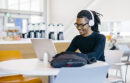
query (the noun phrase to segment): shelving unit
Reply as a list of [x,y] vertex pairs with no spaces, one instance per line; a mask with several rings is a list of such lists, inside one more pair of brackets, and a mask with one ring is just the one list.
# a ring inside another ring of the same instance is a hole
[[20,34],[19,30],[15,29],[9,29],[5,31],[6,35],[7,36],[3,36],[2,39],[5,40],[20,40],[21,38],[20,39]]

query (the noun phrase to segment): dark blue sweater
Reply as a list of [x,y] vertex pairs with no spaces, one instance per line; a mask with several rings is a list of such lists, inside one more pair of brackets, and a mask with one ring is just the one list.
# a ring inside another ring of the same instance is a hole
[[87,54],[85,55],[89,58],[95,57],[97,60],[104,61],[105,61],[104,53],[105,43],[106,40],[104,35],[100,34],[96,32],[93,32],[92,34],[86,37],[80,36],[82,35],[77,35],[72,41],[70,45],[66,51],[73,51],[73,52],[77,50],[78,48],[82,53]]

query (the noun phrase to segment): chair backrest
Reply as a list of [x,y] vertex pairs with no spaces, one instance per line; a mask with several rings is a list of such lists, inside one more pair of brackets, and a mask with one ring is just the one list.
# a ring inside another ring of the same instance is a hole
[[[113,81],[113,83],[118,81],[122,79],[122,69],[121,69],[121,65],[116,65],[116,63],[120,63],[121,62],[121,59],[123,55],[123,51],[122,50],[105,50],[105,54],[104,55],[105,55],[105,59],[107,63],[109,63],[112,66],[109,68],[108,75],[109,75],[108,78],[109,80]],[[111,80],[111,78],[113,78],[113,80]],[[117,80],[117,77],[119,80]],[[110,79],[109,78],[110,78]]]
[[121,60],[122,54],[123,56],[123,51],[119,50],[105,50],[105,52],[104,53],[106,62],[108,62],[110,64],[119,63]]
[[127,47],[129,46],[125,44],[121,44],[117,46],[120,48],[118,49],[125,51],[130,51],[129,47]]
[[22,55],[19,50],[1,50],[0,53],[0,61],[3,61],[13,59],[21,59],[22,57]]
[[0,83],[41,83],[43,82],[39,79],[41,78],[29,77],[24,77],[23,75],[19,74],[17,75],[4,76],[0,77]]
[[[109,70],[109,77],[115,77],[113,78],[118,77],[120,77],[121,78],[122,78],[121,65],[115,65],[116,63],[120,63],[121,62],[121,58],[123,55],[123,51],[121,50],[105,50],[105,58],[106,62],[110,64],[111,66]],[[120,74],[121,75],[117,76],[118,70]]]
[[19,74],[18,75],[14,75],[4,76],[0,77],[0,82],[3,81],[11,81],[16,80],[23,79],[23,75]]
[[118,48],[124,52],[123,56],[129,56],[130,54],[130,50],[128,46],[129,45],[121,44],[123,45],[118,45]]
[[54,83],[104,83],[104,82],[106,78],[107,73],[109,66],[108,65],[106,66],[95,67],[91,68],[93,67],[89,68],[91,67],[87,68],[85,67],[71,68],[62,68],[54,81]]

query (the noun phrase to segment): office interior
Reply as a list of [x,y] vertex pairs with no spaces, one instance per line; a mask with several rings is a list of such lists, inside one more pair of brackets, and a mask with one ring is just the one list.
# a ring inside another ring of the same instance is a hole
[[[127,66],[126,64],[121,67],[123,69],[122,80],[126,83],[130,83],[130,78],[129,80],[130,72],[129,64],[130,48],[130,14],[129,5],[130,1],[128,0],[0,0],[0,51],[5,51],[14,50],[18,50],[22,54],[22,58],[24,59],[37,58],[35,51],[31,43],[31,38],[36,39],[52,39],[58,53],[65,51],[74,37],[80,34],[74,25],[75,21],[76,23],[76,18],[79,11],[84,10],[93,10],[98,12],[102,14],[101,19],[101,24],[99,28],[100,33],[105,35],[106,39],[105,51],[106,50],[110,50],[108,49],[112,48],[113,44],[119,49],[117,50],[122,50],[123,52],[120,62],[127,61]],[[32,77],[37,77],[41,79],[43,83],[48,83],[49,77],[47,76],[29,76]],[[2,77],[3,73],[2,75],[0,75]],[[9,56],[4,56],[7,57]]]

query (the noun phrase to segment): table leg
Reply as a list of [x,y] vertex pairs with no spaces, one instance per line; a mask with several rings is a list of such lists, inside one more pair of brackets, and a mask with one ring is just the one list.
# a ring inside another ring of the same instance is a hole
[[49,76],[49,83],[54,83],[55,78],[57,77],[55,76]]

